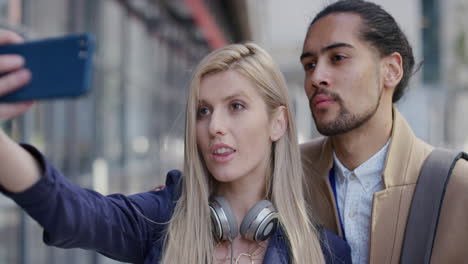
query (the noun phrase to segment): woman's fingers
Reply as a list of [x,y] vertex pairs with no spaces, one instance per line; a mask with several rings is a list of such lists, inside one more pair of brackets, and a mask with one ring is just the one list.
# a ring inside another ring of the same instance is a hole
[[0,96],[6,95],[7,94],[27,84],[31,79],[31,74],[29,70],[25,69],[21,69],[4,75],[0,77]]
[[14,118],[15,117],[22,114],[32,107],[31,106],[35,103],[33,102],[21,102],[17,103],[4,103],[0,104],[0,120],[2,121]]
[[4,45],[16,43],[20,43],[24,42],[23,38],[15,32],[3,29],[0,29],[0,45]]
[[25,63],[25,62],[22,56],[18,55],[0,55],[0,71],[1,73],[8,72],[12,72],[10,71],[16,70],[23,67]]
[[[6,54],[4,55],[0,55],[0,96],[3,96],[27,84],[31,79],[31,75],[30,71],[24,68],[25,61],[21,56],[17,55]],[[32,106],[33,102],[21,102],[19,103],[0,103],[0,120],[8,120],[25,112]],[[23,42],[23,38],[14,32],[2,29],[0,29],[0,46],[10,44]]]

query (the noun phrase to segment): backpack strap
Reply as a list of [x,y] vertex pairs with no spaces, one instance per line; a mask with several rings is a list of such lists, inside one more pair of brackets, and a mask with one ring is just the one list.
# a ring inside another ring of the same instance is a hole
[[468,155],[463,152],[456,152],[443,149],[434,149],[427,158],[422,167],[415,189],[410,209],[408,220],[406,227],[400,263],[404,264],[415,263],[430,263],[435,236],[439,219],[440,211],[443,201],[447,185],[453,169],[457,161],[461,158],[468,160]]

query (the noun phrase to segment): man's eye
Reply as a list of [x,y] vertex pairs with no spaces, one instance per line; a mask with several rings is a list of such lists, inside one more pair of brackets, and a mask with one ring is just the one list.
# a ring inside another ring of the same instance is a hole
[[316,63],[314,62],[310,62],[308,63],[304,63],[303,66],[306,71],[308,70],[312,70],[316,67]]
[[210,114],[210,110],[206,107],[200,107],[198,110],[197,114],[199,117],[203,117],[208,115]]
[[332,59],[332,60],[336,62],[339,61],[344,60],[346,57],[342,55],[334,55]]

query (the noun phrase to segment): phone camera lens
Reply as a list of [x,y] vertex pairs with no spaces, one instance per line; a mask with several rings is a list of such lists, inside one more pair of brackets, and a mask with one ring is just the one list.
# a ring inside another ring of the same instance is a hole
[[81,39],[80,42],[80,46],[82,47],[86,47],[87,43],[87,40],[85,39]]
[[88,52],[86,51],[80,51],[78,55],[80,59],[86,59],[88,55]]

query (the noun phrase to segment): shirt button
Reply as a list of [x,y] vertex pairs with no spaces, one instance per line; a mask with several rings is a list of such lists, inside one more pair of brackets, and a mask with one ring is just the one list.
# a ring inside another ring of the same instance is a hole
[[350,214],[349,212],[349,217],[352,218],[356,215],[356,212],[351,212]]

